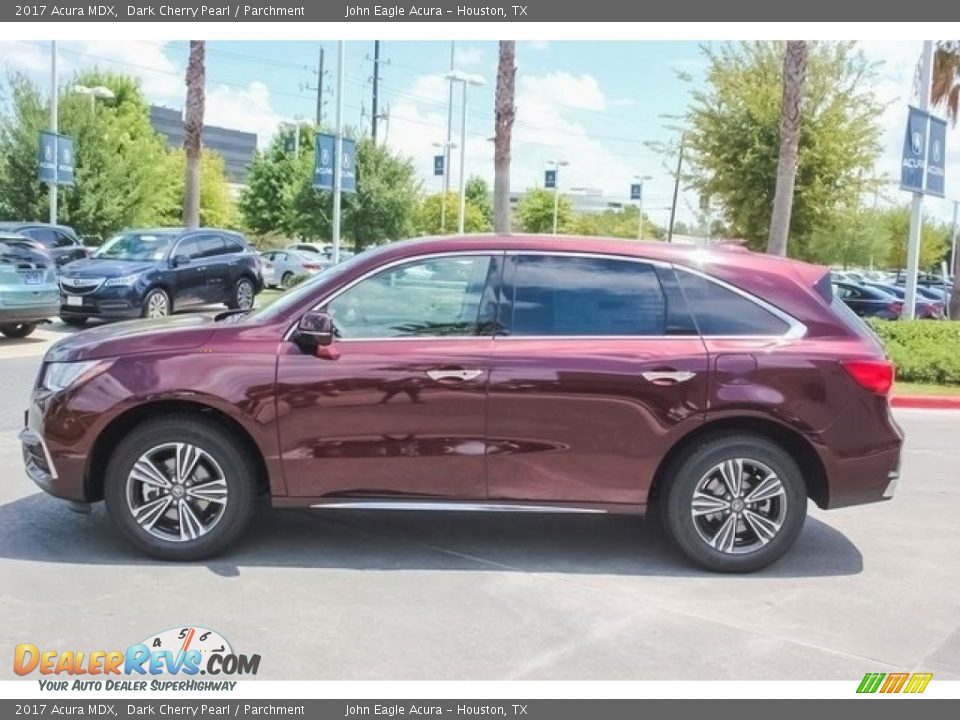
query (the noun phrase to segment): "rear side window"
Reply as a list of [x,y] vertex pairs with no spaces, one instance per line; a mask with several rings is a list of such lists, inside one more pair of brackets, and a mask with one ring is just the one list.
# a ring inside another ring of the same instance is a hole
[[227,253],[241,252],[245,250],[245,246],[239,239],[229,236],[223,236],[223,240],[226,248]]
[[21,233],[39,242],[48,248],[53,248],[58,246],[59,234],[49,228],[36,227],[38,228],[24,228]]
[[697,324],[700,334],[706,336],[776,336],[785,334],[789,328],[788,323],[746,297],[704,277],[678,269],[676,274],[691,312]]
[[516,336],[647,336],[664,334],[666,323],[666,301],[654,268],[648,264],[614,259],[561,256],[519,256],[514,259],[512,315],[509,334]]
[[223,239],[217,235],[207,235],[199,237],[199,244],[201,257],[206,258],[213,257],[224,254],[226,251]]

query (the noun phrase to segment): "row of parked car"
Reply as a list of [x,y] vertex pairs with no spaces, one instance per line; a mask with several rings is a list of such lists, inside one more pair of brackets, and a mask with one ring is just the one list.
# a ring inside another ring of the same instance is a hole
[[[874,317],[890,320],[899,319],[903,313],[906,294],[905,273],[888,273],[877,271],[834,271],[830,273],[835,295],[860,317]],[[953,278],[948,278],[946,284],[940,276],[921,272],[918,277],[914,316],[919,319],[945,319]]]
[[[96,248],[86,248],[72,227],[35,222],[0,222],[0,334],[17,339],[30,335],[38,325],[57,315],[70,326],[83,326],[89,319],[110,320],[163,317],[190,306],[224,303],[229,309],[252,309],[256,295],[268,286],[289,287],[299,278],[315,274],[333,265],[333,246],[326,244],[299,242],[280,250],[258,252],[241,233],[217,228],[184,229],[180,228],[132,229],[118,233]],[[343,251],[343,260],[352,254]]]

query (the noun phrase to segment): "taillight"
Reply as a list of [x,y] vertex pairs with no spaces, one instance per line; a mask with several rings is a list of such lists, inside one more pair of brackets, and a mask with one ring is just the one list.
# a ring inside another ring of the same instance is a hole
[[316,263],[308,262],[304,262],[302,267],[307,270],[320,270],[320,265]]
[[898,317],[901,315],[903,308],[903,303],[897,300],[890,302],[889,308],[890,312],[896,317]]
[[890,391],[894,380],[894,369],[893,364],[885,360],[848,360],[841,363],[843,368],[858,385],[872,393],[884,395]]

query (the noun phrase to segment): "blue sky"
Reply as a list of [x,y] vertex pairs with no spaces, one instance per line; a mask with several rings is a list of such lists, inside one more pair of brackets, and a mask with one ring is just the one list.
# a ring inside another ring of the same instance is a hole
[[[624,199],[634,175],[653,175],[646,185],[645,207],[655,223],[666,223],[673,184],[664,159],[651,151],[645,142],[675,140],[668,116],[683,113],[688,101],[689,85],[677,81],[677,71],[687,72],[700,83],[705,65],[700,45],[694,42],[529,42],[518,42],[518,116],[514,135],[513,188],[520,190],[540,185],[546,161],[563,158],[571,164],[561,170],[561,188],[592,187],[615,199]],[[314,116],[317,59],[321,45],[326,50],[325,119],[333,122],[337,43],[286,41],[207,43],[208,122],[258,133],[263,146],[281,122]],[[390,115],[380,126],[381,138],[398,150],[414,158],[427,190],[439,189],[440,179],[432,177],[433,144],[445,140],[448,90],[443,76],[450,64],[450,42],[381,42],[381,111]],[[65,76],[76,69],[95,65],[140,76],[149,101],[177,108],[183,106],[183,71],[187,54],[187,41],[61,41],[59,57]],[[496,42],[456,41],[456,67],[485,79],[485,86],[470,89],[467,134],[467,171],[492,180],[493,102],[497,53]],[[905,104],[909,98],[919,43],[865,43],[867,56],[882,63],[876,83],[877,94],[892,105],[882,119],[886,150],[879,167],[894,176],[903,130]],[[373,41],[346,43],[344,121],[349,126],[368,128],[370,121]],[[0,56],[8,66],[25,72],[41,83],[48,82],[49,44],[40,41],[0,42]],[[947,184],[952,188],[960,155],[951,131]],[[678,217],[692,219],[698,201],[689,193],[682,194]],[[929,201],[928,210],[948,219],[952,206],[946,201]],[[455,98],[454,141],[459,137],[460,95]],[[888,196],[899,201],[907,199],[891,188]]]

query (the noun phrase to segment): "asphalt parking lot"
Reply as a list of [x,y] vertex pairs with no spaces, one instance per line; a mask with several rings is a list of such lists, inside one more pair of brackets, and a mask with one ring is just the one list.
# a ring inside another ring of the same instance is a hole
[[[826,679],[857,681],[868,671],[927,671],[942,679],[960,679],[960,523],[960,412],[902,411],[896,413],[908,436],[903,479],[893,502],[826,513],[813,509],[795,549],[776,566],[750,576],[715,576],[693,569],[663,541],[656,528],[626,517],[301,512],[261,510],[251,531],[231,553],[208,563],[177,565],[146,560],[125,544],[108,524],[102,506],[86,517],[38,491],[23,473],[16,436],[39,361],[50,340],[69,330],[55,323],[26,340],[0,343],[0,648],[27,641],[49,649],[118,649],[173,626],[200,625],[220,631],[239,653],[260,653],[262,679],[689,679],[693,680]],[[0,663],[0,679],[14,679],[10,662]]]

